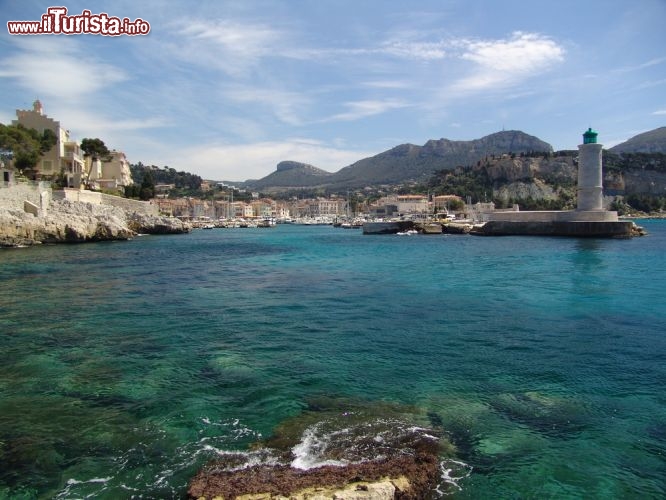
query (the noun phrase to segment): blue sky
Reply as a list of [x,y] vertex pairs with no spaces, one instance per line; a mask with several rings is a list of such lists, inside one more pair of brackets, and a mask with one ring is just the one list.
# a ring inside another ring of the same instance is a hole
[[58,1],[76,15],[83,10],[150,22],[152,32],[145,36],[54,35],[10,36],[5,25],[8,20],[39,20],[53,3],[33,0],[0,0],[0,123],[11,123],[17,109],[28,109],[38,97],[47,115],[59,120],[76,138],[99,137],[111,148],[125,151],[130,161],[174,167],[209,179],[237,181],[268,176],[282,159],[301,161],[334,172],[360,159],[407,142],[420,145],[431,139],[471,140],[502,130],[520,130],[551,143],[555,149],[575,149],[588,125],[599,131],[599,141],[608,147],[666,123],[666,0],[547,1],[413,0],[230,0],[187,2],[166,0]]

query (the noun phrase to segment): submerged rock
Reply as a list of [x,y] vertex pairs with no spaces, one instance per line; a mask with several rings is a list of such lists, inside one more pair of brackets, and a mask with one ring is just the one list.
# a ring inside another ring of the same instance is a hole
[[191,498],[258,499],[278,499],[282,498],[295,499],[357,499],[390,500],[395,499],[414,500],[427,498],[436,486],[439,473],[439,461],[436,454],[418,453],[412,456],[404,456],[343,466],[328,465],[306,470],[283,465],[273,466],[257,466],[235,471],[226,471],[213,464],[199,472],[191,482],[188,492]]
[[[405,407],[394,405],[360,406],[333,400],[325,401],[319,400],[306,411],[282,423],[267,441],[260,443],[261,459],[257,464],[258,450],[251,452],[251,458],[244,466],[242,453],[237,454],[229,453],[205,466],[190,482],[188,493],[191,498],[215,498],[251,500],[267,499],[373,499],[378,500],[401,499],[425,499],[435,497],[437,488],[458,487],[443,465],[442,455],[453,455],[454,449],[449,442],[432,429],[419,426],[410,419]],[[445,474],[448,485],[442,486],[442,478]]]

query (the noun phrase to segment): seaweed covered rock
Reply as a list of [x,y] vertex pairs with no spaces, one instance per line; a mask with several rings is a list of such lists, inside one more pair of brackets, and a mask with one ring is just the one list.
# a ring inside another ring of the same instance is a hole
[[436,454],[418,453],[412,456],[409,455],[342,466],[328,465],[306,470],[283,465],[270,466],[266,465],[256,466],[234,471],[226,471],[217,464],[212,464],[200,471],[191,482],[188,492],[191,498],[212,498],[221,497],[225,499],[255,498],[278,499],[282,498],[295,499],[317,498],[324,499],[358,499],[391,500],[395,499],[414,500],[428,498],[429,493],[436,487],[439,470],[439,461]]
[[251,452],[225,453],[205,466],[190,482],[188,493],[191,498],[218,498],[243,500],[274,499],[334,499],[381,500],[398,499],[411,500],[433,498],[438,489],[458,485],[442,484],[442,457],[452,455],[456,449],[437,430],[421,426],[412,416],[404,413],[407,408],[384,404],[371,406],[331,400],[314,402],[306,412],[280,423],[269,439],[261,443]]

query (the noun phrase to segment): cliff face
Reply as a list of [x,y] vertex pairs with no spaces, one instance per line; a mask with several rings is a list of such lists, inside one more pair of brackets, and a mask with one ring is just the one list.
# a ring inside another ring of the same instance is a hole
[[666,172],[647,168],[633,168],[622,171],[610,170],[604,171],[604,189],[607,194],[616,195],[623,195],[634,194],[656,196],[666,196]]
[[491,181],[495,183],[502,182],[512,182],[537,178],[548,179],[565,183],[575,182],[577,174],[577,167],[571,157],[541,158],[511,158],[507,157],[495,160],[491,160],[475,167],[475,170],[484,169]]
[[127,240],[139,233],[181,233],[190,231],[190,227],[177,219],[134,214],[127,212],[121,208],[62,200],[53,202],[46,215],[37,216],[14,208],[0,208],[0,246],[26,246],[44,243],[74,243],[117,240]]
[[[492,158],[473,167],[471,171],[484,173],[492,187],[494,197],[509,199],[555,199],[565,190],[571,194],[575,193],[577,178],[577,161],[575,156],[535,157],[519,157],[511,158],[504,154],[503,158]],[[660,170],[660,164],[644,163],[633,163],[618,167],[616,163],[608,168],[605,161],[602,165],[604,193],[608,195],[618,195],[641,194],[657,196],[666,196],[666,172]]]
[[502,131],[482,138],[468,141],[455,141],[447,139],[430,140],[422,146],[403,144],[372,157],[363,159],[341,170],[331,176],[330,183],[336,187],[346,186],[357,187],[380,184],[400,183],[410,180],[423,179],[438,170],[449,170],[454,168],[473,164],[489,155],[497,155],[505,153],[525,153],[533,151],[552,152],[552,146],[537,138],[519,131]]

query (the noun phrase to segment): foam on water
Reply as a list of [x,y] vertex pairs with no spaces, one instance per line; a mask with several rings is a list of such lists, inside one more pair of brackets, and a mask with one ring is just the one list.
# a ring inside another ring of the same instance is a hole
[[463,488],[459,483],[471,475],[473,468],[464,462],[458,460],[448,459],[440,461],[440,484],[437,486],[436,491],[440,496],[443,496],[451,493],[451,486],[461,492]]
[[305,470],[326,465],[341,466],[348,464],[349,460],[338,460],[327,458],[325,456],[328,448],[334,438],[345,433],[344,429],[336,432],[326,433],[321,432],[322,423],[318,423],[304,431],[302,439],[297,445],[292,448],[292,453],[294,457],[291,463],[292,467]]
[[[104,491],[106,485],[112,478],[111,476],[103,478],[93,478],[85,480],[79,480],[72,478],[68,479],[64,489],[56,494],[55,499],[83,498],[94,498],[99,493]],[[84,494],[78,493],[76,490],[83,490]],[[92,493],[90,486],[93,485],[92,491]]]

